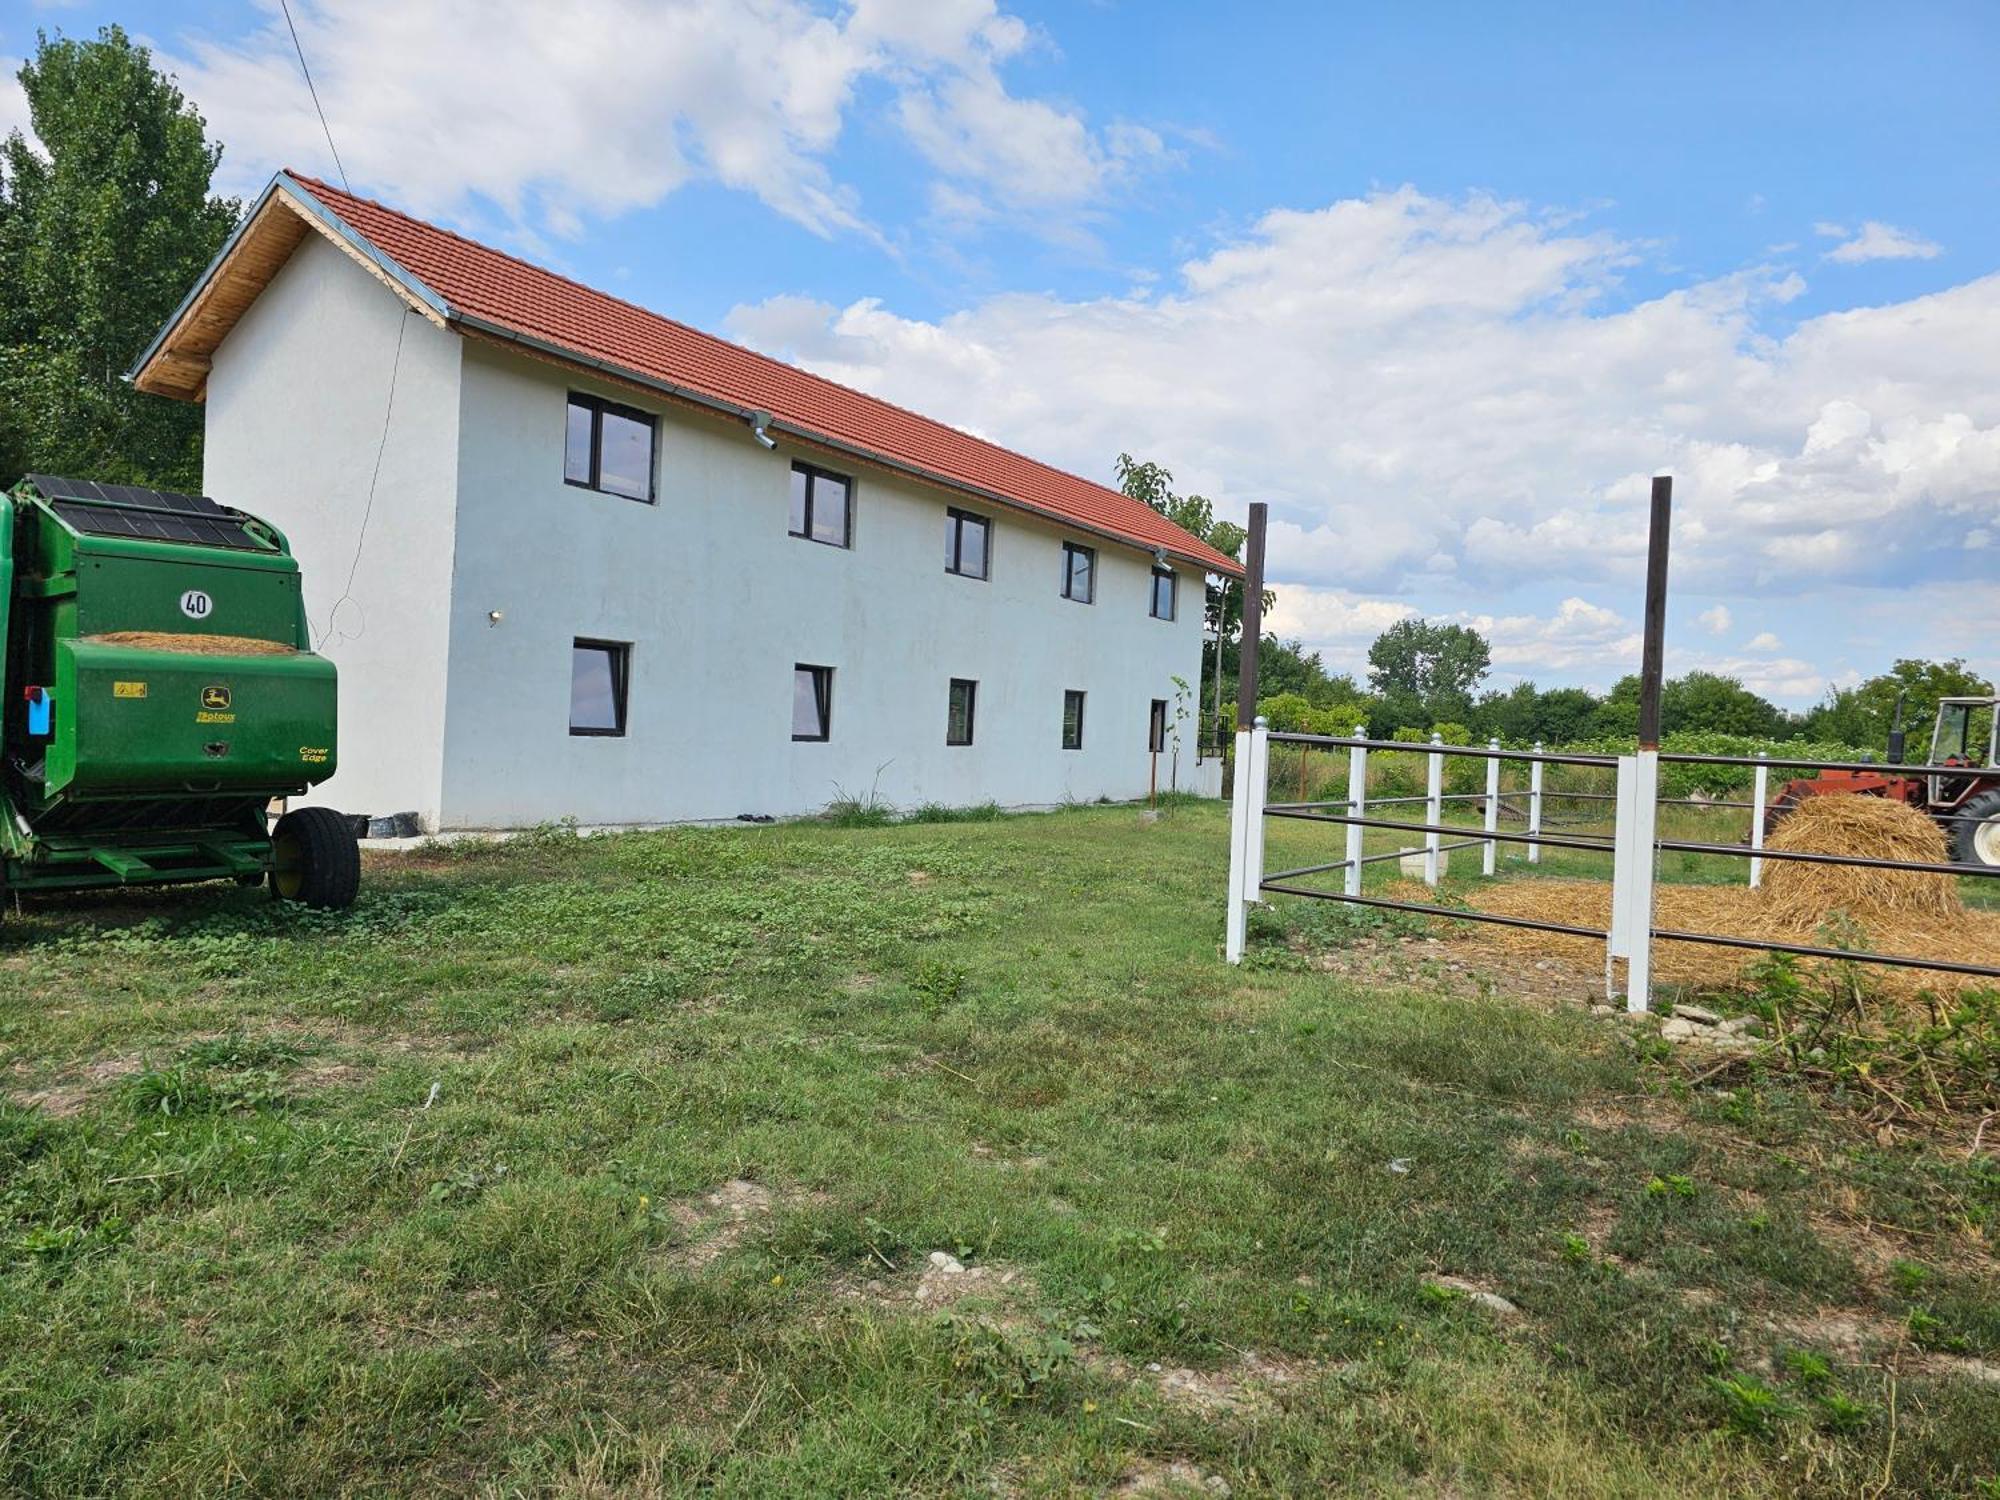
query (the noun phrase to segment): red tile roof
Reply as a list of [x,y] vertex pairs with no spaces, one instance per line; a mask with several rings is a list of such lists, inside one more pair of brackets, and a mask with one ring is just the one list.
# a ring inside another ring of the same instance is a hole
[[777,426],[921,472],[953,487],[963,487],[1147,549],[1159,548],[1213,572],[1241,577],[1241,565],[1121,492],[1067,473],[897,406],[691,328],[323,182],[294,173],[287,175],[355,233],[444,300],[453,316],[489,323],[578,357],[687,390],[735,408],[771,412]]

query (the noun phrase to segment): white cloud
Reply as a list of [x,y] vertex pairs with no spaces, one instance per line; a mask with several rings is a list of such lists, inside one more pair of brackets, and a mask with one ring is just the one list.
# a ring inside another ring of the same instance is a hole
[[1781,640],[1774,632],[1759,632],[1747,642],[1746,649],[1761,652],[1775,652],[1784,648]]
[[1274,577],[1379,594],[1455,577],[1464,588],[1509,586],[1523,574],[1581,582],[1638,577],[1650,476],[1663,465],[1676,474],[1676,583],[1713,596],[1741,589],[1798,593],[1835,581],[1895,583],[2000,514],[2000,275],[1901,304],[1819,315],[1777,341],[1758,333],[1769,279],[1735,276],[1607,309],[1629,251],[1604,237],[1554,229],[1519,208],[1480,198],[1441,201],[1406,188],[1309,212],[1274,211],[1246,235],[1182,266],[1178,284],[1079,302],[1039,293],[998,296],[934,322],[903,318],[870,298],[839,309],[785,298],[737,310],[730,323],[738,335],[833,375],[1093,474],[1120,449],[1169,458],[1184,486],[1231,501],[1271,499]]
[[1615,611],[1576,597],[1564,599],[1553,616],[1517,615],[1501,617],[1474,615],[1460,617],[1490,641],[1495,671],[1518,678],[1553,673],[1563,679],[1602,686],[1638,665],[1644,639],[1635,625]]
[[[1005,206],[1031,206],[1057,232],[1087,217],[1117,182],[1166,159],[1156,136],[1130,125],[1094,128],[1079,110],[1009,93],[1000,68],[1036,39],[1027,25],[987,0],[861,0],[833,15],[807,0],[568,0],[557,19],[539,0],[486,0],[473,22],[463,0],[294,0],[292,10],[344,164],[357,184],[422,214],[465,221],[490,202],[520,235],[577,233],[584,215],[611,215],[656,203],[689,181],[710,180],[750,194],[815,233],[875,233],[854,190],[837,178],[832,157],[862,87],[886,86],[912,145],[956,187],[959,227],[979,221],[964,208],[987,197]],[[265,0],[266,24],[244,37],[190,39],[160,52],[229,149],[224,185],[248,191],[281,165],[335,175],[280,12]],[[477,32],[477,59],[466,55],[468,24]]]
[[1384,630],[1416,612],[1407,605],[1394,601],[1356,597],[1331,590],[1289,584],[1276,590],[1276,604],[1266,619],[1266,633],[1270,638],[1296,639],[1321,652],[1329,670],[1362,673],[1368,647]]
[[1698,620],[1711,634],[1720,635],[1727,633],[1732,623],[1732,613],[1726,605],[1719,604],[1699,614]]
[[[1170,462],[1182,487],[1213,496],[1230,515],[1252,496],[1272,502],[1271,571],[1281,593],[1299,586],[1503,619],[1541,604],[1509,597],[1528,584],[1543,598],[1636,600],[1644,563],[1646,494],[1658,469],[1676,476],[1673,583],[1682,596],[1811,598],[1841,586],[1885,592],[1964,567],[1968,532],[2000,533],[2000,274],[1901,303],[1818,314],[1773,337],[1760,324],[1786,287],[1762,272],[1685,285],[1637,302],[1621,299],[1621,274],[1636,252],[1612,238],[1486,198],[1438,199],[1405,187],[1312,210],[1276,210],[1153,286],[1082,301],[1033,292],[997,296],[933,321],[903,317],[873,298],[838,307],[784,298],[738,309],[729,324],[741,338],[1081,472],[1099,475],[1121,449]],[[1552,646],[1528,671],[1583,658]]]
[[13,131],[18,129],[39,147],[39,142],[33,131],[29,103],[17,75],[22,64],[22,58],[0,57],[0,140],[4,140]]
[[1775,702],[1796,705],[1811,702],[1823,696],[1830,684],[1824,670],[1812,663],[1794,658],[1751,658],[1680,653],[1670,650],[1666,659],[1669,675],[1683,675],[1689,671],[1701,670],[1736,679],[1751,691]]
[[1815,225],[1817,232],[1830,237],[1842,237],[1845,241],[1826,253],[1825,260],[1841,264],[1856,264],[1874,261],[1904,259],[1934,259],[1943,252],[1939,245],[1909,231],[1872,220],[1865,222],[1853,238],[1844,238],[1847,232],[1841,226],[1828,224]]

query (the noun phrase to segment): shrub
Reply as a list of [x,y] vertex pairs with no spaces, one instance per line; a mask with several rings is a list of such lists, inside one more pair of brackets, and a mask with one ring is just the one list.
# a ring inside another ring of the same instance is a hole
[[1257,714],[1267,720],[1269,728],[1283,732],[1305,732],[1312,709],[1308,699],[1297,693],[1283,693],[1259,700],[1257,704]]

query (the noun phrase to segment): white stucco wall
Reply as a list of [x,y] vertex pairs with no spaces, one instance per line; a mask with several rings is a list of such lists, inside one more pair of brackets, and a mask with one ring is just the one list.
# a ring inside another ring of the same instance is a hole
[[[434,827],[441,809],[462,340],[412,313],[375,279],[315,233],[310,234],[217,350],[207,390],[204,488],[213,498],[266,518],[285,531],[303,570],[306,606],[316,645],[339,671],[339,769],[309,800],[376,815],[415,809]],[[379,450],[381,469],[357,566],[355,555]],[[383,427],[400,326],[403,341],[386,441]],[[352,566],[351,597],[342,598]]]
[[[1199,683],[1202,577],[1183,567],[1176,622],[1149,618],[1150,554],[1013,513],[958,501],[993,520],[991,581],[949,576],[942,565],[946,493],[821,453],[760,447],[741,424],[669,408],[487,345],[466,344],[462,365],[457,560],[453,586],[441,823],[449,827],[511,826],[570,816],[586,823],[632,823],[816,811],[842,790],[910,806],[924,802],[1026,805],[1145,794],[1149,701],[1175,698],[1174,675]],[[656,505],[568,487],[561,481],[566,392],[574,387],[661,413]],[[619,739],[568,734],[571,644],[578,637],[632,642],[628,735]],[[790,467],[795,456],[854,476],[853,548],[848,551],[788,537]],[[794,663],[835,668],[831,742],[798,744],[789,737]],[[1083,606],[1058,596],[1065,536],[1098,548],[1097,602]],[[948,679],[979,681],[975,744],[945,745]],[[1084,749],[1060,749],[1063,691],[1087,692]],[[1193,776],[1193,692],[1181,730],[1182,783]]]

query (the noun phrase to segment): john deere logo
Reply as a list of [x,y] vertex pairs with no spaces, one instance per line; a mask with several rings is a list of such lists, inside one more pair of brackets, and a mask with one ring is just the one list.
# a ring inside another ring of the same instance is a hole
[[227,710],[231,705],[232,699],[230,689],[226,686],[212,685],[202,688],[200,700],[202,708],[210,710]]

